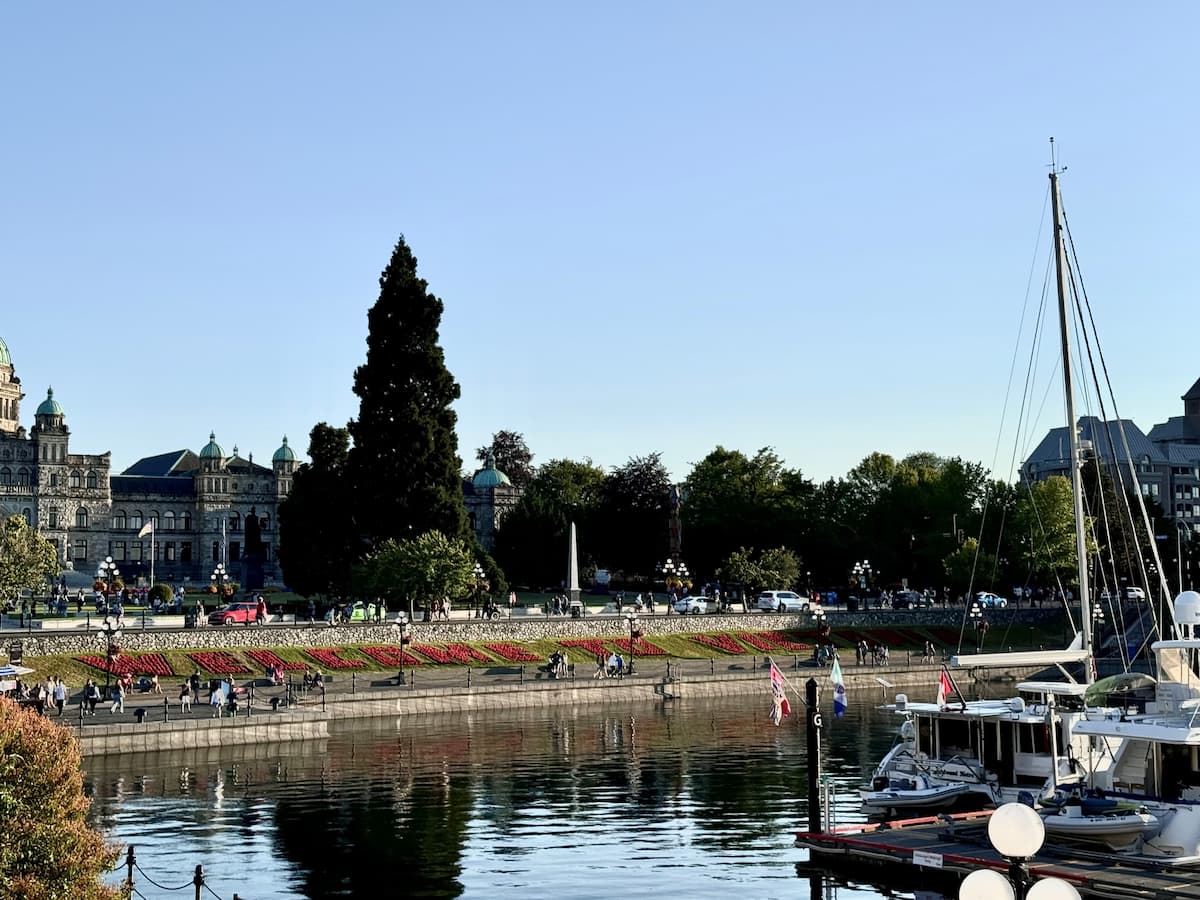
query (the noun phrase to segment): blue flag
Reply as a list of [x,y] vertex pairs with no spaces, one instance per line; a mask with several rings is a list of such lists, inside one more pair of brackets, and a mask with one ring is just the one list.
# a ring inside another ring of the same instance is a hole
[[847,696],[839,661],[835,655],[830,675],[830,680],[833,685],[833,708],[835,717],[840,718],[844,716],[847,708]]

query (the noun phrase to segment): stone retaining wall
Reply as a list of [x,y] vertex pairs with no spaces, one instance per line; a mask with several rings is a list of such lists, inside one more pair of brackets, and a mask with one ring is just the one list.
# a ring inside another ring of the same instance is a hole
[[[212,626],[194,629],[139,629],[132,620],[119,641],[126,652],[151,652],[186,649],[222,649],[248,647],[317,647],[358,644],[399,644],[401,630],[397,625],[295,626]],[[529,641],[567,637],[629,637],[629,622],[622,617],[590,616],[579,620],[561,617],[482,620],[455,620],[414,624],[408,627],[414,643],[441,643],[463,641]],[[814,625],[810,615],[740,614],[689,616],[642,614],[638,624],[646,635],[702,632],[788,630],[811,631]],[[933,610],[907,611],[833,612],[826,618],[832,628],[961,626],[962,610]],[[104,637],[96,630],[6,635],[6,639],[22,640],[25,656],[96,653],[104,650]],[[1045,609],[994,610],[987,613],[995,635],[1008,625],[1043,625],[1062,621],[1062,611]]]

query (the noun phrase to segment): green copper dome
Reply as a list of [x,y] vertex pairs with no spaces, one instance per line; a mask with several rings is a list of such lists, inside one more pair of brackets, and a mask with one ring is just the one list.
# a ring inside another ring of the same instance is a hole
[[486,456],[485,465],[474,477],[472,482],[475,488],[486,488],[512,485],[509,477],[495,467],[495,461],[493,453],[489,451]]
[[64,411],[60,404],[53,399],[53,389],[49,388],[47,394],[47,398],[36,408],[36,416],[64,416]]
[[215,442],[215,432],[210,432],[210,439],[208,444],[201,450],[199,455],[201,459],[214,459],[223,460],[225,456],[223,449]]
[[288,445],[288,440],[285,434],[282,439],[282,444],[275,452],[272,458],[272,462],[293,462],[297,459],[294,451]]
[[3,339],[0,339],[0,365],[7,366],[12,366],[11,356],[7,347]]

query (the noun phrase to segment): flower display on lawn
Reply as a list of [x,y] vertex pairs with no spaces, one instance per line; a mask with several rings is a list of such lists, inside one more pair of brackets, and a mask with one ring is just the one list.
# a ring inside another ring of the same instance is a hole
[[451,643],[446,645],[446,651],[458,662],[462,664],[468,664],[472,662],[493,663],[493,659],[481,651],[467,644],[461,643]]
[[360,651],[382,665],[395,668],[422,664],[423,661],[399,647],[392,645],[359,647]]
[[87,655],[74,657],[78,661],[101,671],[107,671],[115,675],[147,675],[172,676],[174,673],[169,663],[161,653],[148,653],[135,656],[121,655],[114,657],[110,668],[105,657]]
[[368,665],[364,661],[343,658],[340,654],[342,651],[337,648],[306,648],[302,652],[311,658],[324,668],[339,670],[364,668]]
[[526,648],[510,642],[493,642],[484,644],[485,648],[490,652],[506,660],[514,662],[541,662],[541,657]]
[[609,652],[605,646],[603,641],[599,639],[564,639],[557,642],[562,646],[581,649],[586,651],[592,658],[602,654],[608,656]]
[[768,653],[777,652],[780,648],[778,644],[771,640],[769,636],[760,634],[745,632],[737,632],[734,636],[742,642],[760,651]]
[[213,674],[249,674],[252,670],[231,653],[226,651],[204,651],[202,652],[192,652],[187,654],[199,667]]
[[[644,657],[663,656],[667,655],[664,650],[650,643],[644,638],[638,637],[633,643],[636,649],[636,657]],[[631,642],[629,638],[616,638],[612,641],[623,653],[630,654],[631,650],[630,646]]]
[[691,636],[692,640],[732,655],[746,655],[746,650],[727,635],[721,634],[717,635],[695,635]]
[[444,650],[434,645],[426,644],[414,644],[410,646],[414,652],[419,653],[436,663],[447,664],[454,663],[455,659],[448,653]]
[[773,642],[779,649],[796,653],[806,653],[812,651],[812,645],[807,643],[793,641],[786,632],[775,631],[766,633],[759,636]]
[[247,656],[265,669],[274,668],[279,671],[294,671],[303,670],[308,667],[302,662],[289,662],[284,660],[271,650],[263,649],[245,651]]

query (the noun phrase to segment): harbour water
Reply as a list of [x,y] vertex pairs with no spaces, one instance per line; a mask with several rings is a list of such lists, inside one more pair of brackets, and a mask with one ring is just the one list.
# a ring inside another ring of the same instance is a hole
[[[809,897],[870,898],[914,895],[868,885],[812,883],[795,869],[807,854],[793,846],[794,833],[806,824],[807,778],[803,717],[794,713],[779,729],[770,724],[766,684],[762,696],[674,703],[506,711],[360,722],[323,742],[87,759],[85,780],[94,801],[91,818],[116,842],[136,846],[135,887],[146,898],[191,897],[193,868],[203,864],[207,897],[273,900],[400,897],[581,898],[647,897],[740,898]],[[838,721],[825,711],[825,769],[836,789],[838,823],[863,820],[854,790],[891,742],[896,721],[872,706],[888,698],[852,695],[850,714]]]

